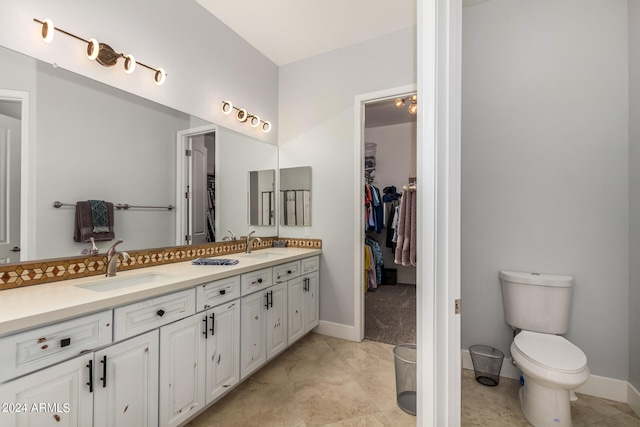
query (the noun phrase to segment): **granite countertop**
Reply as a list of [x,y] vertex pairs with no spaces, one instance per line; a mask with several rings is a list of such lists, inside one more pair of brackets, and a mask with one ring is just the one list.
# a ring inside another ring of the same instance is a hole
[[[106,278],[101,275],[0,291],[0,337],[5,335],[71,318],[104,310],[177,291],[193,288],[198,285],[256,270],[320,254],[321,249],[287,248],[269,248],[254,251],[250,254],[241,253],[225,255],[213,258],[240,260],[236,265],[194,265],[189,261],[119,272],[115,278]],[[105,284],[109,281],[117,280],[142,279],[150,274],[154,274],[152,282],[135,284],[113,289],[96,288],[92,289],[89,285],[99,281]]]

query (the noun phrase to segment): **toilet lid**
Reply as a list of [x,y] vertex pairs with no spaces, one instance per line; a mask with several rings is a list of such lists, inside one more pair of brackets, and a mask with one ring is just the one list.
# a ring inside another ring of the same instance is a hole
[[527,331],[523,331],[514,337],[514,343],[519,352],[531,362],[543,367],[558,371],[569,373],[578,372],[584,369],[587,363],[586,355],[576,346],[564,338],[560,336]]

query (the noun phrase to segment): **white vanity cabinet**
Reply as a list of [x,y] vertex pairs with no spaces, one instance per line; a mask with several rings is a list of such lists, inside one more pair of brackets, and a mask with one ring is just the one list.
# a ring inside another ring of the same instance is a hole
[[116,344],[99,351],[95,352],[93,364],[94,420],[93,427],[99,427],[115,426],[122,427],[150,427],[158,425],[158,375],[159,353],[159,334],[157,329]]
[[273,357],[288,347],[287,324],[287,292],[286,283],[281,283],[267,288],[241,298],[241,378],[244,379]]
[[91,391],[96,384],[91,382],[93,375],[93,353],[89,353],[58,364],[1,385],[0,390],[0,423],[3,427],[26,426],[39,427],[58,426],[80,427],[91,426],[93,421],[93,395]]
[[304,275],[288,281],[288,319],[289,327],[288,339],[290,344],[296,341],[314,328],[319,325],[319,297],[318,293],[319,289],[319,256],[302,259],[302,271]]
[[176,426],[182,423],[223,394],[229,388],[236,384],[240,378],[240,304],[235,300],[170,324],[160,328],[160,426]]

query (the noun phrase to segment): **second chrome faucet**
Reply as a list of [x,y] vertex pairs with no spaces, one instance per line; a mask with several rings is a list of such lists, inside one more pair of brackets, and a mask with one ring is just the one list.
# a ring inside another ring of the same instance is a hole
[[256,232],[254,230],[247,235],[246,240],[246,252],[247,254],[251,253],[252,248],[252,244],[254,240],[260,243],[261,239],[258,237],[251,236]]
[[116,246],[123,242],[123,240],[117,240],[109,249],[107,252],[107,258],[108,262],[107,267],[106,277],[112,277],[116,276],[118,259],[122,256],[123,260],[129,260],[130,258],[129,254],[124,251],[120,252],[116,251]]

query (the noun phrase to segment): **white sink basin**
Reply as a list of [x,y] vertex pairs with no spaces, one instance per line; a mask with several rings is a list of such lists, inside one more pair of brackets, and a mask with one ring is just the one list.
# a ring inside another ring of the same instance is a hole
[[281,255],[280,253],[272,252],[261,250],[262,251],[253,252],[249,254],[244,254],[243,257],[248,258],[263,259],[280,257]]
[[162,281],[168,278],[168,276],[156,273],[144,273],[140,274],[132,275],[117,277],[119,276],[98,279],[89,283],[79,284],[74,286],[98,292],[103,292],[130,287],[131,286],[153,283]]

